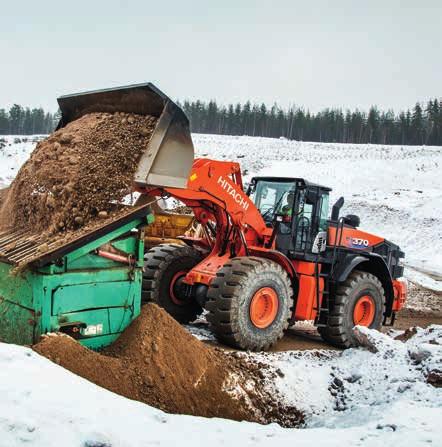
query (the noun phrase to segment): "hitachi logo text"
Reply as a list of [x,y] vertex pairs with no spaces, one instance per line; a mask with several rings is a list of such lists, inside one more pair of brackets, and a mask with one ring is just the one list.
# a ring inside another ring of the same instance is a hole
[[221,175],[218,179],[217,183],[225,190],[226,190],[228,194],[232,196],[236,203],[243,207],[244,210],[248,210],[249,204],[246,200],[245,201],[241,193],[237,192]]

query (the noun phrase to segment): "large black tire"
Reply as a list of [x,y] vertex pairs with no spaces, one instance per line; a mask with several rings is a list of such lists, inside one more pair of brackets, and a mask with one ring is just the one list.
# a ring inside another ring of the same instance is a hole
[[[293,307],[293,293],[290,278],[283,268],[273,261],[256,257],[239,257],[231,260],[218,271],[208,290],[206,308],[208,312],[207,318],[213,332],[221,342],[236,348],[255,351],[266,350],[282,337],[284,332],[288,327]],[[264,328],[259,328],[254,325],[250,313],[251,302],[256,293],[264,288],[272,288],[277,297],[277,313],[270,325]]]
[[324,341],[339,348],[348,348],[356,345],[356,340],[353,334],[353,328],[355,325],[354,316],[355,306],[362,297],[369,296],[374,306],[374,315],[371,324],[367,324],[367,327],[379,330],[382,324],[383,315],[385,306],[385,293],[381,283],[377,277],[369,273],[358,271],[353,271],[348,277],[346,281],[339,285],[334,299],[333,306],[329,315],[327,326],[317,328]]
[[142,290],[142,302],[154,302],[164,309],[174,318],[179,322],[184,324],[194,320],[201,314],[203,310],[199,304],[193,299],[179,301],[179,305],[172,300],[170,289],[171,282],[175,275],[182,271],[187,272],[202,260],[202,256],[199,251],[189,246],[177,244],[162,244],[152,248],[146,252],[145,257]]

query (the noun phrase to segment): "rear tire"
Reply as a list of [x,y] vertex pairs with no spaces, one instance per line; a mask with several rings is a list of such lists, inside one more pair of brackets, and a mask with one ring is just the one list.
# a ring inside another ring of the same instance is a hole
[[379,330],[381,328],[385,302],[385,293],[381,283],[377,277],[369,273],[358,271],[353,271],[346,280],[338,288],[335,296],[334,303],[328,318],[328,326],[317,328],[324,341],[334,346],[342,348],[348,348],[356,345],[356,340],[353,334],[353,327],[359,324],[370,328]]
[[289,275],[276,263],[266,259],[255,257],[239,257],[231,260],[218,271],[208,290],[206,308],[208,312],[207,319],[213,332],[220,341],[233,347],[253,351],[266,350],[282,337],[289,324],[293,307],[293,292]]
[[175,281],[189,271],[202,260],[202,256],[199,251],[189,246],[177,244],[162,244],[152,248],[146,252],[145,257],[142,290],[142,302],[154,302],[164,309],[175,319],[179,322],[185,324],[195,320],[203,311],[200,305],[194,300],[181,300],[174,294],[172,281]]

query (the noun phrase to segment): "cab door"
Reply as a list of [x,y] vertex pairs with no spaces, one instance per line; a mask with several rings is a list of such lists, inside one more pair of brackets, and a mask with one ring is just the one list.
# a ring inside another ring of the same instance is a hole
[[302,257],[313,254],[313,248],[314,242],[318,234],[327,231],[328,222],[327,218],[328,212],[328,192],[318,187],[298,187],[296,190],[295,199],[293,205],[293,210],[289,219],[283,218],[278,228],[277,241],[277,249],[287,255],[290,254],[296,257]]

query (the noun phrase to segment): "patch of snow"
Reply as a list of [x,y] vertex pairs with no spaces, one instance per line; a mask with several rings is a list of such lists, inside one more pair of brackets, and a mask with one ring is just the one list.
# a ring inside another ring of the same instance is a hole
[[4,142],[0,146],[0,188],[4,187],[9,185],[15,177],[23,163],[25,162],[34,148],[37,142],[44,138],[44,136],[37,135],[27,136],[18,136],[9,135],[5,136],[0,136],[0,141]]
[[184,326],[193,336],[202,341],[216,341],[216,338],[213,333],[209,328],[207,324],[203,324],[193,323],[192,324],[184,325]]
[[[348,349],[342,352],[322,351],[298,351],[273,354],[269,353],[251,354],[272,369],[279,369],[282,373],[268,384],[284,396],[288,403],[304,411],[307,416],[307,427],[347,428],[371,424],[380,430],[386,429],[394,431],[411,426],[424,431],[430,430],[420,417],[421,414],[442,415],[442,389],[435,388],[426,382],[426,372],[433,370],[442,370],[442,326],[434,325],[426,329],[417,328],[417,334],[404,343],[380,332],[361,327],[357,327],[368,339],[377,352],[373,353],[368,350],[357,348]],[[437,428],[438,432],[442,434],[442,428]]]
[[[442,281],[435,279],[430,275],[422,272],[416,269],[409,267],[404,268],[404,274],[408,279],[414,283],[419,285],[427,289],[437,292],[442,292]],[[441,300],[442,302],[442,297]]]
[[324,350],[322,351],[291,351],[272,354],[256,354],[263,362],[268,364],[269,368],[277,368],[283,373],[276,376],[271,386],[275,386],[281,395],[284,396],[289,404],[294,406],[306,414],[311,419],[307,419],[307,425],[310,426],[312,417],[315,415],[328,414],[333,411],[334,403],[333,397],[328,390],[330,379],[330,375],[336,358],[339,357],[339,352]]

